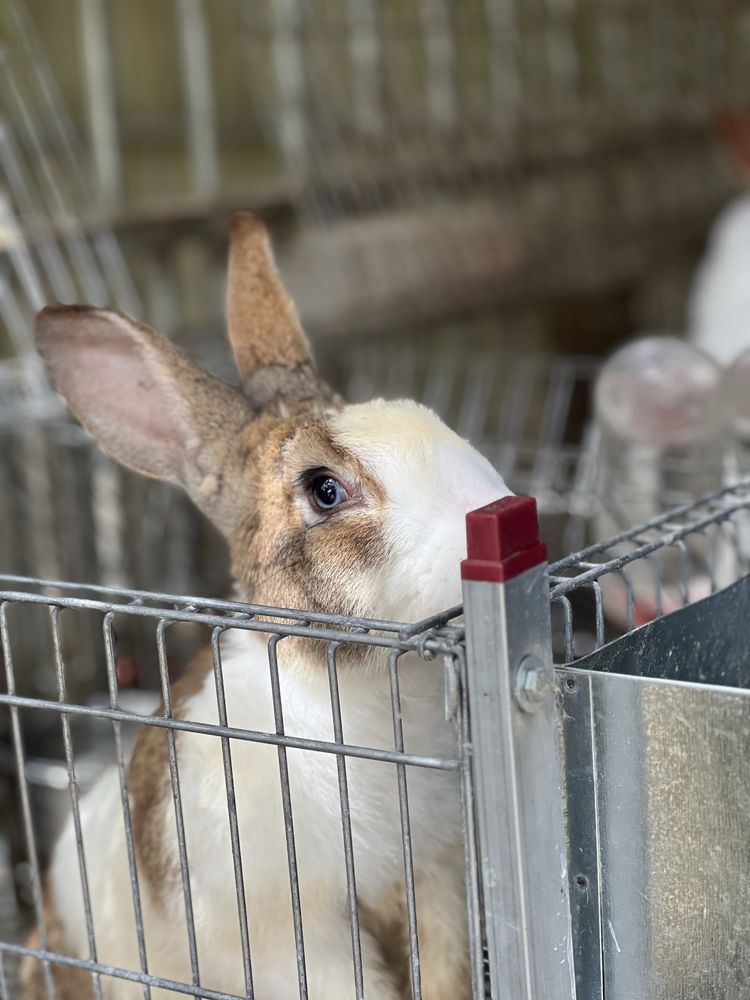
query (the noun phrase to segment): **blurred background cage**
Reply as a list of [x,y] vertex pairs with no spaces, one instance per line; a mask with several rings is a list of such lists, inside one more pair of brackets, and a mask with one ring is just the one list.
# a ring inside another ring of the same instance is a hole
[[[585,433],[596,356],[640,330],[682,330],[690,280],[710,221],[737,185],[714,127],[718,114],[742,107],[750,88],[750,15],[740,0],[707,5],[680,3],[486,0],[455,5],[441,0],[270,0],[249,5],[236,0],[175,0],[157,5],[136,0],[3,1],[0,133],[3,364],[0,565],[14,573],[188,592],[221,593],[227,573],[213,535],[170,488],[141,482],[111,466],[66,419],[40,372],[32,337],[32,313],[49,300],[117,306],[172,334],[217,373],[232,378],[221,332],[227,219],[233,208],[253,208],[272,224],[280,267],[314,341],[324,375],[352,399],[402,394],[424,399],[487,452],[515,489],[538,495],[544,512],[562,517],[555,543],[560,553],[582,545],[595,505],[597,439]],[[662,498],[666,506],[704,490],[687,488]]]

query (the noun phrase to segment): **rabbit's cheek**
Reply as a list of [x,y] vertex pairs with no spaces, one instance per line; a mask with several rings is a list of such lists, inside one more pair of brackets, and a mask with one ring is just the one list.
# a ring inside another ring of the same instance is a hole
[[411,498],[402,497],[389,513],[387,529],[393,555],[390,574],[393,617],[421,618],[462,602],[460,563],[466,556],[466,538],[465,517],[468,512],[510,494],[502,478],[474,452],[453,458],[464,458],[463,476],[461,464],[457,476],[443,477],[434,483],[432,491]]

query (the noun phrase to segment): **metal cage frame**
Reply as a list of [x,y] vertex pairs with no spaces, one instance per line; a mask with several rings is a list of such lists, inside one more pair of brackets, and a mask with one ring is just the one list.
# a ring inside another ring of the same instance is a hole
[[[419,998],[419,954],[407,784],[407,767],[460,771],[465,845],[473,843],[473,816],[465,710],[462,700],[464,661],[461,626],[453,624],[458,608],[414,624],[331,615],[134,591],[3,576],[0,600],[0,631],[8,691],[0,695],[0,703],[9,707],[15,762],[19,776],[26,772],[20,710],[35,710],[60,716],[91,955],[86,960],[52,954],[48,949],[42,903],[42,879],[26,782],[20,781],[21,808],[27,854],[30,861],[34,916],[40,931],[40,948],[34,949],[7,942],[0,943],[0,997],[11,996],[3,966],[4,956],[33,956],[46,964],[55,962],[92,972],[95,995],[101,997],[100,976],[112,976],[143,985],[145,997],[156,987],[213,1000],[239,1000],[235,995],[200,987],[175,740],[177,731],[221,738],[247,996],[254,995],[230,743],[236,739],[277,746],[287,839],[290,888],[295,920],[300,996],[307,996],[303,933],[286,751],[291,748],[335,755],[337,761],[343,842],[352,936],[352,954],[355,996],[363,996],[362,963],[346,762],[355,757],[396,765],[411,958],[410,969],[413,994]],[[126,723],[163,728],[168,734],[169,762],[193,980],[190,985],[148,974],[138,877],[127,788],[127,768],[122,729]],[[108,719],[113,725],[141,966],[140,970],[116,968],[97,961],[78,803],[79,789],[70,731],[71,718]],[[338,684],[337,649],[352,644],[381,649],[387,656],[393,723],[393,751],[345,743]],[[286,734],[284,728],[276,646],[291,636],[326,642],[334,740],[322,741]],[[398,664],[402,655],[412,652],[424,659],[444,658],[446,670],[446,710],[457,722],[457,752],[454,758],[407,753],[401,719]],[[276,732],[254,732],[228,726],[219,638],[226,630],[244,630],[268,635],[268,654],[276,727]],[[196,624],[209,630],[220,724],[216,725],[172,717],[165,632],[174,623]],[[162,713],[149,716],[122,709],[119,702],[115,647],[114,616],[136,616],[150,620],[155,628],[163,704]],[[65,659],[60,632],[60,615],[70,609],[92,611],[102,616],[109,702],[108,706],[77,705],[67,699]],[[46,608],[49,612],[58,692],[57,700],[24,697],[17,691],[7,607],[17,604]],[[475,857],[465,850],[465,876],[471,920],[478,921],[479,904]],[[482,955],[476,948],[472,957],[476,996],[481,995]],[[475,926],[474,942],[481,941]]]
[[[575,648],[579,636],[593,631],[595,649],[616,654],[622,643],[640,634],[631,618],[618,643],[605,633],[606,592],[601,583],[676,549],[689,569],[691,539],[711,537],[709,568],[713,600],[722,600],[749,569],[750,482],[716,492],[546,567],[535,530],[519,527],[518,510],[528,512],[529,498],[513,498],[468,516],[490,519],[494,541],[478,547],[469,530],[469,562],[464,569],[464,620],[459,607],[413,624],[280,609],[223,601],[6,576],[0,578],[0,638],[7,682],[0,704],[8,710],[34,916],[41,932],[39,948],[0,939],[0,997],[13,998],[9,961],[27,955],[43,963],[51,997],[51,965],[58,963],[90,972],[96,997],[101,996],[103,976],[139,983],[147,997],[154,988],[217,1000],[239,1000],[239,996],[201,986],[190,889],[175,738],[182,731],[220,739],[247,998],[253,996],[252,965],[231,754],[232,741],[250,741],[277,747],[301,999],[307,997],[304,944],[287,750],[332,754],[336,761],[351,938],[353,989],[358,1000],[365,996],[346,762],[357,757],[395,767],[409,934],[411,995],[422,997],[407,776],[415,767],[459,772],[473,998],[513,996],[600,996],[576,991],[602,975],[601,939],[591,936],[591,915],[582,909],[578,856],[580,823],[563,804],[570,791],[572,696],[587,673],[588,651]],[[149,973],[128,794],[124,727],[131,723],[165,730],[192,975],[190,984],[164,979]],[[102,719],[112,723],[141,968],[115,968],[97,960],[79,812],[80,791],[71,734],[73,719]],[[50,951],[44,932],[41,866],[28,784],[21,714],[32,710],[59,717],[91,954],[78,959]],[[386,659],[393,730],[393,749],[353,745],[345,741],[339,688],[337,651],[351,645],[378,648]],[[307,739],[285,731],[276,647],[291,636],[325,642],[333,740]],[[401,713],[398,662],[407,654],[444,661],[446,717],[457,726],[455,756],[408,753]],[[219,637],[232,629],[266,634],[275,731],[248,731],[228,724]],[[167,631],[178,623],[196,624],[209,633],[219,723],[215,725],[172,716]],[[122,706],[118,686],[115,640],[118,617],[138,617],[153,626],[159,664],[161,710],[151,716]],[[65,644],[60,625],[65,613],[92,612],[101,617],[108,698],[107,705],[80,704],[68,699]],[[48,616],[58,697],[44,699],[23,695],[15,666],[12,609],[23,605]],[[553,654],[551,609],[562,607],[563,645]],[[584,614],[575,605],[575,593],[595,595]],[[687,585],[682,592],[684,609],[690,611],[691,595]],[[678,611],[660,617],[666,623],[682,614]]]

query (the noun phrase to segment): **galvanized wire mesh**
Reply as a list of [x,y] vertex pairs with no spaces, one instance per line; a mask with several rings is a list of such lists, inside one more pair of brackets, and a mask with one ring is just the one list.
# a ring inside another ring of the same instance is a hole
[[[39,960],[39,982],[54,985],[59,965],[89,972],[80,979],[80,990],[99,996],[110,976],[142,985],[145,996],[156,987],[182,994],[234,1000],[236,993],[212,988],[211,968],[193,912],[197,890],[188,865],[190,816],[181,793],[180,741],[184,733],[221,741],[228,829],[231,845],[241,946],[237,979],[240,995],[253,995],[253,968],[262,975],[263,955],[253,957],[249,930],[263,916],[252,911],[252,889],[244,886],[239,813],[270,807],[262,801],[238,800],[243,780],[232,766],[239,742],[277,748],[300,996],[307,996],[304,935],[304,894],[300,897],[300,881],[309,877],[309,852],[303,852],[302,869],[295,844],[293,786],[300,795],[299,779],[289,781],[302,753],[334,758],[343,867],[340,879],[349,916],[353,995],[363,996],[363,961],[354,851],[363,849],[362,816],[350,808],[350,795],[358,802],[364,792],[356,761],[366,761],[390,770],[401,832],[393,831],[401,846],[404,905],[407,916],[412,991],[420,996],[415,870],[419,875],[424,838],[412,826],[407,786],[421,786],[415,771],[452,775],[464,817],[465,875],[472,928],[475,994],[481,996],[481,946],[467,750],[466,709],[462,694],[463,651],[460,628],[453,624],[457,609],[413,625],[257,607],[218,601],[3,578],[0,621],[6,690],[0,694],[2,713],[0,736],[9,754],[2,781],[13,785],[20,805],[4,818],[21,817],[22,844],[14,846],[16,870],[24,873],[21,916],[31,917],[39,932],[38,946],[30,947],[17,937],[0,935],[5,997],[13,996],[17,959],[29,955]],[[187,934],[187,983],[172,981],[148,965],[147,905],[128,792],[133,777],[128,762],[132,741],[144,726],[165,732],[164,759],[153,763],[165,768],[173,800],[184,915],[173,915]],[[96,933],[107,937],[92,896],[102,873],[92,866],[90,834],[81,820],[79,795],[102,771],[114,759],[119,781],[139,967],[114,967],[96,943]],[[36,717],[45,716],[49,745],[55,744],[64,769],[58,799],[70,797],[76,859],[71,858],[69,891],[82,887],[89,955],[61,955],[42,903],[42,877],[63,806],[49,827],[42,827],[32,782],[35,760],[28,754],[24,733]],[[266,646],[273,719],[268,731],[251,731],[234,724],[241,706],[227,703],[222,657],[227,634],[260,633]],[[285,724],[283,646],[301,639],[320,652],[328,675],[329,719],[317,736],[293,729],[300,721],[287,703],[286,708],[297,723]],[[208,637],[213,655],[208,681],[216,689],[216,722],[190,717],[172,706],[174,632],[188,628]],[[441,692],[446,669],[446,711],[457,728],[453,752],[413,747],[411,691],[400,682],[413,657],[433,661]],[[118,681],[120,624],[132,616],[144,623],[157,655],[161,706],[151,715],[123,700]],[[352,649],[368,658],[367,670],[383,676],[372,692],[391,722],[373,745],[356,745],[345,739],[357,722],[349,720],[340,684],[346,687]],[[75,701],[80,633],[75,624],[83,616],[95,617],[101,630],[94,661],[103,700]],[[22,648],[31,630],[44,637],[38,668],[51,676],[50,695],[45,698],[27,696]],[[7,881],[0,889],[8,897]]]
[[675,508],[549,565],[553,612],[562,640],[558,649],[559,663],[569,663],[637,627],[712,594],[744,577],[750,568],[750,481],[746,480]]
[[[139,951],[139,967],[117,967],[96,951],[92,904],[86,902],[89,956],[61,959],[67,968],[84,970],[94,996],[108,977],[197,996],[224,998],[242,995],[205,986],[194,918],[177,749],[182,734],[222,740],[228,821],[232,844],[245,985],[252,981],[252,944],[243,882],[232,749],[238,742],[276,747],[285,820],[291,906],[296,916],[298,979],[305,996],[304,934],[287,751],[334,756],[352,947],[354,995],[362,996],[361,915],[357,907],[354,822],[348,798],[351,761],[368,761],[395,768],[395,793],[398,797],[414,996],[420,996],[414,870],[418,863],[410,821],[406,778],[419,769],[460,775],[475,996],[481,996],[481,937],[476,861],[473,845],[463,635],[458,608],[412,625],[242,605],[234,602],[5,577],[0,595],[0,632],[7,690],[0,694],[0,738],[3,743],[1,793],[9,803],[18,794],[21,808],[6,810],[4,884],[0,883],[0,899],[5,899],[5,930],[0,937],[6,993],[10,997],[19,957],[32,955],[47,969],[57,968],[58,954],[44,935],[40,880],[64,813],[71,807],[77,817],[79,791],[93,785],[109,759],[117,763]],[[644,623],[642,611],[650,599],[654,618],[727,587],[750,569],[750,493],[746,482],[707,496],[558,561],[549,567],[550,597],[559,626],[558,662],[567,664]],[[190,957],[186,986],[149,967],[138,870],[128,798],[121,792],[130,779],[128,760],[134,736],[144,727],[165,732],[165,757],[175,814],[187,953]],[[237,708],[226,704],[221,637],[239,632],[262,633],[269,667],[274,721],[268,729],[247,730],[231,721]],[[328,735],[296,732],[285,726],[278,648],[298,638],[315,644],[326,663],[331,714]],[[400,684],[408,658],[417,656],[445,675],[446,712],[458,729],[453,752],[410,749],[408,715]],[[347,712],[338,687],[351,650],[365,650],[383,672],[382,691],[392,724],[387,740],[366,745],[347,741]],[[185,668],[184,648],[205,637],[210,643],[218,716],[213,722],[173,711],[170,685]],[[163,704],[150,716],[152,704],[134,703],[119,682],[129,650],[119,642],[120,632],[153,649],[156,662],[154,682]],[[38,948],[19,942],[20,928],[31,918],[43,928]],[[84,837],[78,832],[76,878],[88,879]],[[96,622],[99,640],[90,645],[86,619]],[[21,830],[6,826],[14,815],[22,819]],[[84,660],[95,680],[82,677]],[[140,629],[121,628],[134,618]]]

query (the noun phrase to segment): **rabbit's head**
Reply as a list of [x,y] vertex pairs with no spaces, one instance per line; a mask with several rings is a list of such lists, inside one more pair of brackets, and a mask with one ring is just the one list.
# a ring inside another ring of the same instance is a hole
[[426,407],[407,401],[346,405],[321,384],[294,306],[279,281],[263,224],[245,212],[234,218],[231,234],[227,299],[229,335],[242,385],[238,390],[201,370],[166,337],[118,313],[85,307],[49,307],[37,319],[38,346],[55,384],[78,419],[113,457],[139,472],[180,485],[221,530],[228,541],[240,596],[246,601],[332,613],[405,619],[424,617],[460,601],[459,562],[465,552],[464,514],[510,492],[491,465]]

